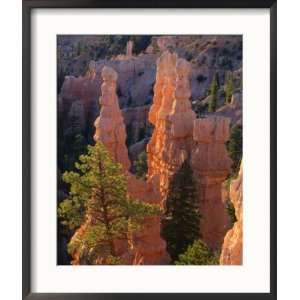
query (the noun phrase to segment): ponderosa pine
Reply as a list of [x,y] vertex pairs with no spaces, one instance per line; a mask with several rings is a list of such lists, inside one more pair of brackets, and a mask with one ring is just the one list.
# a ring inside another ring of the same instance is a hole
[[[63,176],[63,180],[70,185],[70,192],[68,198],[61,203],[58,210],[62,223],[73,230],[77,228],[85,222],[87,225],[83,234],[78,238],[72,239],[68,246],[68,251],[72,256],[75,252],[84,258],[85,264],[115,264],[122,263],[116,252],[114,240],[123,240],[129,243],[131,238],[134,233],[142,229],[144,217],[159,214],[160,210],[158,206],[147,204],[131,198],[127,192],[127,187],[126,178],[122,170],[122,166],[113,160],[103,144],[97,142],[94,146],[88,146],[87,155],[81,155],[78,162],[75,164],[77,171],[65,172]],[[85,221],[89,218],[89,222]]]

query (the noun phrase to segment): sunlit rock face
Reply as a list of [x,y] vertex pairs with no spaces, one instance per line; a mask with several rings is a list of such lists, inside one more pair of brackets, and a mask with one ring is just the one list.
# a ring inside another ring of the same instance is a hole
[[189,78],[191,71],[190,63],[165,50],[157,62],[157,72],[153,104],[149,111],[149,121],[156,126],[147,147],[148,159],[148,180],[156,178],[161,196],[163,206],[165,206],[169,183],[173,175],[180,167],[184,160],[189,159],[197,184],[200,211],[202,216],[199,235],[212,249],[219,249],[229,226],[225,205],[222,200],[222,183],[230,171],[231,162],[226,151],[225,143],[229,137],[229,130],[230,120],[222,117],[212,117],[204,119],[197,119],[191,107],[190,101],[191,93]]
[[[104,67],[102,71],[103,82],[101,86],[102,95],[100,99],[101,110],[99,116],[95,122],[96,131],[94,137],[95,142],[102,142],[108,150],[116,162],[120,163],[123,167],[127,180],[128,194],[134,198],[147,203],[156,204],[161,204],[159,191],[155,187],[158,185],[147,182],[138,179],[129,172],[130,163],[128,157],[127,148],[125,143],[126,135],[124,123],[121,111],[119,107],[116,91],[117,72],[109,67]],[[167,264],[170,260],[166,250],[166,243],[160,236],[160,216],[145,218],[143,230],[133,236],[131,240],[126,242],[122,241],[114,241],[117,254],[122,259],[125,264],[142,264],[146,265]],[[87,216],[87,220],[74,235],[71,239],[75,239],[84,233],[89,222],[91,222]],[[84,258],[80,260],[78,254],[74,253],[72,264],[84,264]]]
[[153,104],[150,110],[149,117],[149,121],[156,126],[147,148],[148,156],[148,176],[149,180],[155,177],[159,178],[159,187],[162,197],[162,204],[164,204],[169,183],[172,176],[180,167],[183,162],[187,158],[192,140],[192,135],[193,121],[196,117],[194,112],[192,111],[189,99],[190,95],[189,76],[191,69],[189,63],[183,59],[178,59],[177,55],[169,52],[165,51],[159,59],[157,63],[157,82],[155,86]]
[[113,69],[108,67],[103,67],[102,74],[103,82],[101,86],[102,95],[100,98],[101,111],[99,116],[94,123],[96,130],[94,137],[94,141],[99,141],[103,143],[116,161],[122,164],[125,170],[128,170],[130,166],[130,161],[129,161],[127,148],[125,144],[126,140],[126,133],[122,114],[119,105],[118,98],[116,93],[116,89],[117,73]]
[[238,177],[231,182],[230,189],[230,198],[233,204],[235,209],[235,213],[237,220],[234,224],[233,228],[228,231],[225,237],[220,258],[220,264],[225,265],[241,265],[243,262],[243,209],[243,174],[242,165],[241,165]]
[[230,171],[231,161],[228,156],[225,144],[229,137],[229,126],[230,120],[222,117],[211,117],[203,119],[198,119],[194,121],[194,127],[193,136],[194,142],[191,154],[191,165],[194,171],[196,181],[198,182],[198,193],[200,210],[201,214],[200,229],[201,236],[206,243],[214,249],[218,249],[222,246],[223,239],[229,227],[229,221],[226,209],[226,204],[222,199],[222,184],[226,178]]
[[[191,166],[193,170],[197,185],[199,207],[202,215],[199,235],[212,249],[220,249],[229,225],[228,218],[222,198],[222,184],[229,173],[231,163],[226,150],[225,143],[229,137],[229,119],[222,117],[210,117],[203,119],[196,119],[196,115],[191,108],[190,99],[191,95],[190,80],[191,67],[189,62],[166,50],[157,61],[157,70],[153,104],[150,109],[148,121],[156,127],[147,146],[148,160],[148,167],[147,182],[139,180],[129,172],[130,163],[125,142],[126,136],[123,118],[118,103],[116,92],[117,73],[111,68],[105,66],[102,72],[103,82],[101,86],[102,95],[100,99],[101,111],[95,122],[96,131],[94,137],[95,141],[100,141],[105,145],[116,161],[122,164],[127,177],[128,193],[133,197],[142,201],[159,205],[164,209],[170,180],[185,160],[189,160]],[[169,257],[166,251],[166,244],[160,236],[160,217],[152,217],[144,219],[145,228],[133,237],[130,246],[121,243],[117,244],[118,254],[129,264],[165,264],[169,262]],[[85,229],[84,224],[75,235]],[[75,258],[73,263],[77,263]]]

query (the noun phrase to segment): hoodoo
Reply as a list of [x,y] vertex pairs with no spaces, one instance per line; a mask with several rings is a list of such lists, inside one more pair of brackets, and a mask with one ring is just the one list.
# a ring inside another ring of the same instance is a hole
[[[95,141],[99,141],[103,143],[116,161],[122,164],[127,177],[128,192],[132,197],[141,201],[153,204],[160,204],[160,194],[152,184],[138,179],[129,172],[130,162],[128,156],[127,148],[125,143],[126,139],[126,133],[123,118],[120,110],[116,93],[116,88],[117,74],[111,67],[104,67],[102,73],[103,83],[101,87],[102,96],[100,100],[101,111],[99,116],[95,122],[96,132],[94,136]],[[160,236],[160,217],[147,217],[145,221],[144,229],[133,237],[132,246],[132,251],[134,254],[131,258],[133,259],[132,263],[139,264],[160,264],[167,263],[169,259],[166,249],[166,245]]]
[[229,222],[228,215],[226,211],[226,205],[222,200],[222,184],[230,172],[231,160],[228,155],[225,144],[229,137],[229,126],[230,120],[222,117],[208,117],[210,118],[199,119],[195,120],[194,125],[193,137],[194,141],[193,147],[191,153],[191,165],[194,171],[195,177],[198,183],[198,189],[199,205],[201,216],[200,226],[202,239],[213,249],[220,249],[225,235],[229,227]]
[[200,235],[210,247],[215,249],[221,246],[225,234],[228,229],[228,218],[221,194],[221,185],[230,171],[231,162],[226,150],[225,143],[229,137],[229,119],[220,117],[214,118],[197,119],[191,107],[189,99],[191,95],[189,79],[191,68],[189,63],[166,50],[158,61],[154,99],[149,115],[149,121],[156,126],[147,148],[148,156],[148,178],[151,179],[156,177],[159,183],[159,187],[163,206],[166,199],[169,183],[172,177],[186,159],[190,161],[197,183],[200,210],[203,215],[200,226]]
[[96,132],[94,136],[94,141],[100,141],[104,144],[115,160],[123,165],[124,170],[128,170],[130,166],[130,162],[128,157],[128,153],[125,142],[126,142],[126,133],[123,119],[121,111],[119,107],[118,98],[116,92],[116,84],[118,75],[112,68],[108,67],[104,67],[102,71],[102,75],[103,81],[101,88],[102,95],[99,101],[101,108],[100,116],[96,120],[94,124],[96,129]]

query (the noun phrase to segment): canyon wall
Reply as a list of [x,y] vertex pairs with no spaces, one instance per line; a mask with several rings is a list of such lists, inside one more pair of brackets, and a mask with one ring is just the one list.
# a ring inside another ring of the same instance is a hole
[[239,174],[237,178],[231,182],[230,187],[230,198],[233,204],[235,209],[235,213],[237,221],[234,224],[233,228],[228,231],[225,237],[220,258],[220,265],[241,265],[243,262],[243,211],[243,175],[242,165],[241,163]]

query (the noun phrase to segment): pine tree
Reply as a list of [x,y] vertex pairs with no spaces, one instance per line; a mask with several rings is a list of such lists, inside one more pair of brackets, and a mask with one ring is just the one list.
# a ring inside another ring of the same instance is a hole
[[[58,212],[63,224],[74,230],[84,223],[87,224],[84,233],[77,238],[71,240],[68,246],[68,252],[72,255],[75,253],[79,253],[81,259],[88,264],[113,264],[122,263],[116,252],[115,245],[115,240],[123,240],[129,244],[132,234],[142,229],[143,217],[160,214],[160,210],[157,206],[143,203],[128,196],[127,189],[126,178],[123,173],[121,165],[113,161],[105,147],[99,142],[94,146],[88,146],[88,151],[87,155],[81,155],[78,162],[76,164],[77,172],[65,172],[63,176],[63,180],[70,185],[70,190],[69,197],[60,204]],[[89,222],[85,221],[89,218]]]
[[225,102],[228,104],[232,103],[231,102],[231,100],[233,92],[233,79],[232,72],[229,71],[227,74],[226,78],[225,91]]
[[135,171],[135,175],[139,178],[144,179],[146,179],[146,175],[148,170],[147,161],[147,156],[146,151],[144,151],[140,153],[137,160],[133,163]]
[[216,255],[211,251],[203,241],[199,240],[195,240],[193,244],[189,246],[185,253],[181,254],[180,253],[178,260],[174,262],[177,265],[217,265],[218,263],[218,259]]
[[229,155],[231,158],[233,162],[232,167],[233,174],[237,174],[240,164],[242,157],[243,146],[242,137],[242,126],[240,125],[236,125],[231,128],[230,137],[227,143],[227,148]]
[[169,187],[166,203],[166,211],[165,216],[162,222],[162,235],[167,243],[167,249],[173,261],[177,259],[179,254],[183,253],[187,248],[195,239],[199,238],[199,224],[200,218],[197,201],[195,183],[193,177],[193,172],[188,162],[185,161],[177,173],[173,177]]
[[208,111],[209,112],[215,112],[217,107],[217,96],[218,88],[217,77],[217,73],[215,73],[211,84],[209,90],[211,98],[209,102]]

